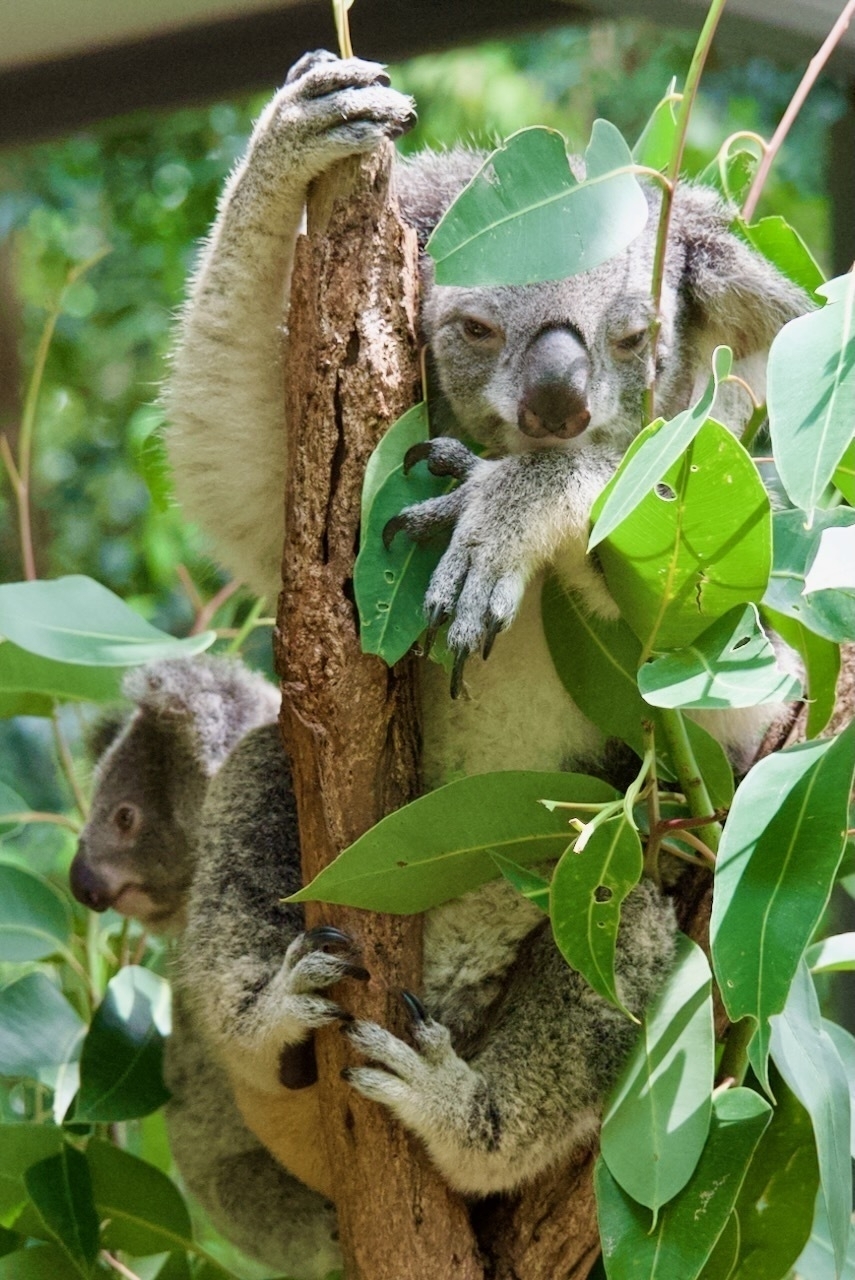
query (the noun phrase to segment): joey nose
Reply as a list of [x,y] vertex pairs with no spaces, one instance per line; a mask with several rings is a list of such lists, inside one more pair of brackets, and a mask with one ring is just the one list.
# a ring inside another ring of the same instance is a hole
[[588,404],[588,387],[590,364],[586,349],[577,336],[568,329],[559,327],[544,330],[528,348],[523,365],[522,391],[519,402],[518,425],[523,434],[535,439],[544,438],[569,439],[582,433],[588,425],[591,416]]
[[104,912],[111,904],[111,894],[107,885],[86,862],[82,849],[78,849],[69,869],[69,879],[71,891],[76,900],[93,911]]

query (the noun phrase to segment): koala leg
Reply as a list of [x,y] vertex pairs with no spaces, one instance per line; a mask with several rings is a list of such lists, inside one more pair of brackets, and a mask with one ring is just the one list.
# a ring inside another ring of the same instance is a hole
[[[592,990],[581,976],[566,965],[545,926],[524,943],[503,997],[469,1062],[456,1054],[449,1031],[410,999],[415,1050],[375,1023],[359,1022],[345,1030],[350,1040],[374,1065],[347,1069],[347,1080],[362,1094],[385,1105],[424,1142],[432,1158],[452,1186],[464,1193],[479,1196],[513,1190],[594,1137],[604,1096],[612,1086],[636,1033],[634,1025]],[[657,991],[672,960],[675,928],[671,904],[646,882],[626,899],[616,967],[622,999],[640,1013]]]

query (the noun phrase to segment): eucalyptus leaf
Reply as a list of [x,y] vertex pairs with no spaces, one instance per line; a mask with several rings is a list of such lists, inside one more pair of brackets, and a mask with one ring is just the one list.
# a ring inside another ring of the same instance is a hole
[[0,1225],[7,1228],[15,1226],[21,1212],[28,1203],[28,1195],[24,1182],[24,1174],[29,1167],[60,1151],[63,1144],[63,1135],[60,1129],[53,1125],[20,1122],[9,1124],[0,1124]]
[[812,973],[816,973],[851,970],[855,969],[855,932],[847,932],[826,938],[809,947],[805,953],[805,961]]
[[724,199],[732,203],[741,203],[747,194],[757,169],[758,158],[755,152],[745,147],[740,147],[725,153],[720,152],[701,172],[696,179],[699,183],[709,186],[720,192]]
[[855,274],[849,273],[818,287],[817,292],[828,300],[823,308],[788,322],[778,334],[770,347],[767,380],[767,399],[772,447],[781,481],[794,504],[810,514],[820,505],[826,488],[851,441],[855,419]]
[[60,662],[31,653],[8,641],[0,641],[0,695],[30,695],[31,701],[26,714],[51,715],[55,701],[82,701],[105,702],[115,701],[119,697],[124,669],[112,667],[96,667]]
[[833,1042],[823,1028],[815,990],[807,965],[800,963],[783,1012],[772,1018],[771,1052],[779,1072],[809,1114],[813,1127],[820,1173],[820,1190],[827,1217],[834,1256],[838,1272],[843,1268],[852,1215],[852,1192],[850,1154],[850,1135],[851,1119],[849,1091],[845,1069]]
[[667,92],[657,105],[632,150],[632,158],[636,164],[661,171],[666,169],[670,161],[676,137],[677,120],[675,106],[680,100],[682,95],[676,93],[676,79],[672,79]]
[[499,875],[493,855],[497,854],[525,866],[560,857],[569,842],[572,809],[547,809],[540,801],[545,798],[561,802],[589,804],[614,801],[618,793],[598,779],[581,774],[508,771],[470,776],[431,792],[385,818],[342,853],[309,884],[288,900],[336,902],[394,913],[420,912],[475,888]]
[[549,912],[556,944],[571,967],[580,972],[593,989],[634,1021],[638,1021],[636,1013],[626,1008],[616,991],[615,958],[622,903],[642,877],[643,855],[638,834],[623,816],[605,822],[595,830],[580,853],[573,847],[566,849],[555,870],[551,883]]
[[831,741],[808,742],[776,753],[758,762],[738,788],[718,851],[710,932],[713,963],[728,1016],[734,1022],[749,1015],[758,1025],[749,1049],[750,1063],[766,1088],[770,1016],[782,1012],[797,966],[827,903],[844,848],[849,794],[855,769],[855,721],[847,730]]
[[169,985],[155,973],[137,966],[126,966],[110,981],[104,999],[95,1014],[83,1045],[80,1065],[81,1083],[74,1117],[75,1121],[114,1122],[147,1115],[167,1101],[170,1095],[163,1082],[162,1064],[165,1037],[170,1031]]
[[427,402],[420,401],[399,418],[384,434],[370,456],[364,475],[361,499],[361,526],[363,531],[367,529],[371,507],[378,492],[390,475],[399,468],[409,448],[428,439],[430,434]]
[[15,815],[27,813],[30,807],[18,793],[0,780],[0,836],[6,836],[16,833],[21,830],[22,824],[15,820]]
[[727,1224],[753,1154],[770,1119],[772,1109],[756,1092],[738,1087],[714,1099],[709,1134],[697,1165],[686,1185],[662,1210],[652,1231],[649,1212],[630,1198],[614,1179],[602,1159],[596,1163],[595,1179],[600,1229],[608,1280],[697,1280]]
[[86,1026],[64,995],[42,972],[37,971],[25,975],[0,990],[0,1075],[31,1078],[53,1086],[57,1069],[78,1058]]
[[850,1097],[850,1154],[855,1160],[855,1037],[843,1027],[828,1019],[822,1018],[822,1028],[833,1044],[843,1065],[848,1084]]
[[788,1273],[810,1235],[814,1203],[819,1177],[812,1127],[808,1114],[773,1069],[772,1082],[776,1103],[770,1124],[763,1135],[749,1167],[736,1203],[736,1215],[739,1226],[739,1245],[736,1263],[731,1273],[709,1276],[704,1271],[702,1280],[779,1280]]
[[627,454],[616,475],[594,508],[594,523],[588,545],[589,552],[612,533],[631,513],[680,458],[712,413],[719,382],[730,374],[733,361],[730,347],[720,346],[714,350],[712,358],[712,376],[698,401],[669,421],[660,423],[644,432],[639,445]]
[[[771,562],[771,521],[768,497],[751,458],[727,428],[709,419],[700,429],[681,460],[668,469],[659,484],[599,546],[598,552],[610,592],[624,617],[642,643],[644,653],[684,647],[735,606],[759,599],[766,588]],[[655,429],[648,428],[634,441],[617,473],[616,480]],[[594,505],[593,516],[597,520],[610,491],[608,485]]]
[[0,584],[0,634],[30,653],[66,664],[74,663],[86,666],[125,667],[166,658],[188,657],[209,648],[216,637],[212,630],[179,640],[153,627],[104,586],[81,574],[50,580]]
[[549,880],[493,852],[491,856],[504,877],[514,888],[546,914],[549,914],[550,884]]
[[764,605],[798,621],[813,632],[839,643],[855,637],[855,603],[850,594],[838,591],[819,591],[804,595],[805,581],[819,549],[822,534],[827,528],[855,526],[855,511],[843,507],[814,512],[812,527],[807,529],[805,513],[796,510],[777,513],[773,519],[774,559],[771,577],[763,601]]
[[624,250],[644,229],[648,216],[647,200],[633,172],[632,155],[616,127],[603,120],[595,120],[585,156],[586,177],[579,182],[570,170],[564,137],[550,129],[535,127],[513,134],[488,159],[448,209],[428,241],[427,250],[434,261],[438,285],[510,285],[565,278],[589,270]]
[[772,215],[747,226],[741,219],[735,219],[731,229],[775,266],[779,272],[811,296],[815,296],[824,279],[822,272],[804,241],[795,229],[780,215]]
[[840,650],[838,644],[810,630],[800,621],[771,609],[764,607],[761,615],[769,627],[776,632],[784,642],[799,653],[805,669],[808,712],[805,735],[810,739],[817,737],[827,725],[835,709],[837,682],[840,670]]
[[739,1220],[736,1213],[732,1212],[708,1259],[699,1275],[698,1280],[729,1280],[735,1268],[738,1256],[740,1240]]
[[[720,742],[712,736],[706,728],[692,719],[690,713],[685,718],[684,723],[687,735],[699,770],[704,780],[712,803],[715,808],[728,809],[733,799],[735,787],[733,770],[726,752]],[[705,716],[705,724],[710,723],[711,717]]]
[[86,1156],[91,1174],[94,1200],[101,1219],[106,1221],[103,1233],[103,1246],[109,1250],[122,1249],[133,1255],[142,1256],[192,1247],[193,1235],[188,1209],[175,1184],[162,1172],[146,1162],[98,1138],[93,1138],[88,1143]]
[[601,1152],[612,1176],[631,1197],[655,1213],[687,1184],[700,1158],[710,1125],[713,1072],[713,1029],[710,969],[701,949],[682,934],[678,939],[676,962],[659,996],[645,1013],[638,1041],[607,1105],[601,1130]]
[[804,1249],[795,1263],[794,1280],[855,1280],[855,1231],[851,1231],[842,1268],[838,1269],[830,1236],[828,1222],[821,1196],[818,1195],[813,1225],[809,1239]]
[[58,1246],[48,1244],[24,1249],[8,1254],[0,1260],[0,1280],[79,1280],[81,1272]]
[[92,1188],[88,1165],[84,1156],[66,1143],[59,1152],[29,1167],[24,1175],[24,1182],[31,1200],[51,1235],[81,1276],[87,1279],[99,1249],[99,1221],[92,1198]]
[[772,702],[785,702],[800,698],[802,691],[800,681],[779,668],[774,650],[759,624],[756,606],[751,604],[731,610],[699,636],[691,645],[648,662],[638,671],[638,685],[643,698],[654,706],[687,709],[717,709],[747,707]]
[[71,930],[71,915],[66,901],[43,878],[16,866],[0,862],[0,961],[18,962],[45,959],[67,946]]
[[853,441],[844,452],[840,462],[834,472],[832,479],[834,484],[843,495],[850,507],[855,507],[855,441]]
[[851,598],[855,597],[855,526],[831,527],[822,530],[817,550],[805,578],[804,594],[809,597],[817,593],[828,591],[842,591],[848,593]]

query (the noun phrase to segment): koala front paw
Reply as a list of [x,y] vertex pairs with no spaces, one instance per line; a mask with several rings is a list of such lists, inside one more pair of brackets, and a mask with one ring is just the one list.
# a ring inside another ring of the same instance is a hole
[[354,58],[342,60],[323,50],[304,55],[290,71],[284,86],[269,105],[259,122],[258,137],[262,146],[273,144],[310,177],[321,172],[337,159],[372,150],[385,139],[398,137],[414,126],[416,115],[412,99],[390,88],[389,76],[382,64]]
[[424,602],[428,625],[426,644],[430,646],[440,626],[451,618],[447,643],[454,657],[450,695],[456,699],[461,690],[464,665],[469,656],[480,651],[485,660],[489,655],[497,635],[514,621],[529,574],[519,557],[520,539],[515,501],[503,501],[503,464],[515,459],[494,462],[478,458],[458,440],[442,437],[413,446],[405,456],[405,471],[422,459],[434,475],[449,475],[462,481],[452,493],[407,508],[387,524],[384,535],[387,548],[398,531],[403,531],[416,541],[424,541],[438,532],[453,528],[450,543],[432,576]]

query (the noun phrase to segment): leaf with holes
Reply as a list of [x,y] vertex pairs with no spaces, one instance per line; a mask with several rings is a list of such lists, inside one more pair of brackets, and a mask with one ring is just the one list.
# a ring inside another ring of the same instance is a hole
[[[308,885],[288,900],[338,902],[374,910],[402,913],[419,912],[458,896],[497,877],[496,853],[525,867],[560,857],[569,842],[573,802],[584,805],[608,803],[618,798],[614,789],[597,779],[583,774],[506,771],[467,777],[431,792],[383,819],[341,854]],[[550,810],[541,801],[546,798],[572,807]]]
[[658,997],[645,1013],[639,1038],[606,1107],[601,1134],[601,1152],[612,1176],[633,1199],[653,1210],[654,1214],[686,1185],[700,1158],[710,1125],[714,1043],[710,970],[702,950],[681,933],[677,940],[677,960]]
[[730,611],[709,628],[691,645],[648,662],[638,671],[638,685],[643,698],[653,706],[688,709],[722,709],[754,706],[772,702],[785,702],[800,698],[802,691],[800,681],[779,668],[774,650],[759,624],[756,606],[751,604]]
[[632,154],[616,127],[603,120],[595,120],[585,156],[586,177],[579,181],[570,170],[564,138],[556,131],[540,127],[525,129],[511,136],[487,160],[447,210],[428,241],[427,250],[434,261],[438,285],[509,285],[561,279],[589,270],[624,250],[644,229],[648,216],[647,200],[633,172]]
[[639,836],[623,816],[605,822],[596,829],[581,852],[568,848],[556,867],[551,884],[549,909],[555,941],[568,963],[581,974],[597,992],[634,1021],[638,1021],[636,1014],[625,1007],[616,991],[615,958],[622,903],[641,878],[643,858]]
[[719,382],[730,374],[733,361],[731,348],[722,346],[715,349],[712,358],[712,375],[705,390],[697,402],[668,422],[657,422],[639,437],[641,443],[627,453],[616,475],[594,507],[594,523],[588,546],[589,552],[612,533],[636,508],[681,457],[712,413]]
[[748,1052],[754,1072],[767,1088],[767,1060],[770,1034],[769,1017],[782,1011],[800,960],[827,903],[845,847],[849,794],[855,769],[855,722],[833,740],[806,743],[773,754],[756,764],[738,789],[725,827],[717,859],[711,925],[711,949],[717,980],[731,1022],[748,1015],[758,1024]]
[[[610,591],[624,617],[642,642],[644,653],[684,647],[735,606],[759,599],[765,591],[771,564],[771,517],[768,497],[750,456],[726,428],[708,419],[679,461],[669,468],[659,484],[599,546],[598,553]],[[616,479],[656,428],[648,428],[634,441],[618,471]],[[594,504],[593,515],[596,521],[609,494],[609,485]]]

